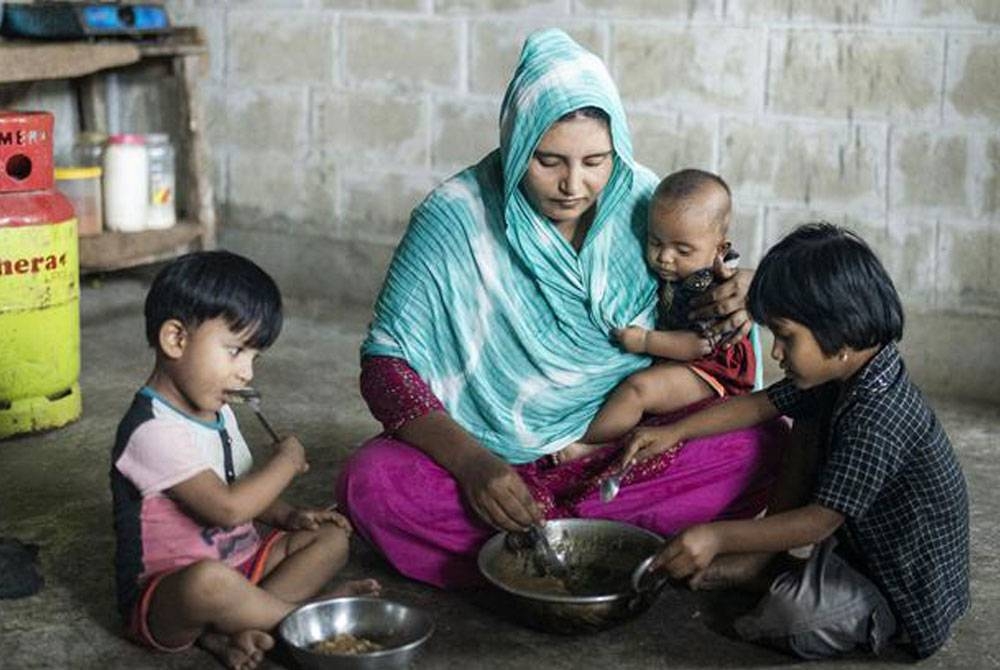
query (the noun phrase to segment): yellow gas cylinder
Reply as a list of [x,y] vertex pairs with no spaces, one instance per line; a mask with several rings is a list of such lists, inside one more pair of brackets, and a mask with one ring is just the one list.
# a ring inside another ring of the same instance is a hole
[[78,380],[80,367],[79,288],[77,224],[70,202],[53,187],[52,140],[53,116],[46,112],[0,111],[0,437],[61,426],[79,417],[82,409]]

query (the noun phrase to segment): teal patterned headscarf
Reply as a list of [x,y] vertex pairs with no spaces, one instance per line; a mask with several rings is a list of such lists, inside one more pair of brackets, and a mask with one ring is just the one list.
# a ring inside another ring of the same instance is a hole
[[[415,209],[389,269],[361,355],[402,357],[431,387],[453,418],[486,447],[511,463],[524,463],[555,451],[580,437],[610,391],[627,375],[649,364],[649,358],[625,353],[611,341],[611,329],[634,323],[651,328],[656,285],[643,260],[647,204],[657,181],[652,173],[635,163],[621,100],[603,62],[558,30],[545,30],[529,35],[501,107],[500,148],[438,187]],[[599,197],[596,216],[578,253],[529,203],[519,186],[535,147],[550,126],[566,114],[583,107],[598,107],[609,116],[614,155],[611,178]]]

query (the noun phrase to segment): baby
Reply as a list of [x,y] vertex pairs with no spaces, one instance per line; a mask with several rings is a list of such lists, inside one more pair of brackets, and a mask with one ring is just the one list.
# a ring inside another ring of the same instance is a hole
[[658,359],[652,366],[628,377],[616,388],[590,425],[582,440],[560,451],[556,461],[572,460],[592,450],[592,445],[613,440],[632,430],[646,413],[663,414],[711,397],[745,394],[752,390],[755,372],[755,360],[749,339],[743,336],[726,349],[718,345],[725,337],[712,337],[706,329],[710,322],[688,320],[691,300],[714,285],[714,270],[718,264],[735,265],[739,257],[732,249],[727,236],[731,215],[731,196],[729,187],[719,176],[698,169],[684,169],[664,178],[654,192],[649,208],[646,260],[650,270],[661,280],[655,331],[632,325],[613,332],[622,348],[633,353],[652,355]]
[[[112,455],[111,482],[117,548],[115,561],[119,608],[131,639],[158,651],[177,652],[197,641],[231,668],[254,668],[274,642],[269,632],[300,603],[317,595],[347,560],[350,525],[344,517],[329,509],[296,508],[279,498],[294,478],[308,470],[304,449],[293,435],[279,441],[263,464],[253,469],[252,457],[226,399],[229,392],[249,385],[256,357],[276,339],[282,326],[281,297],[273,279],[251,261],[225,251],[191,253],[170,263],[155,278],[145,302],[146,336],[155,353],[154,369],[119,425]],[[341,586],[339,594],[378,593],[378,582],[365,580]],[[253,522],[261,521],[275,530],[260,536]]]

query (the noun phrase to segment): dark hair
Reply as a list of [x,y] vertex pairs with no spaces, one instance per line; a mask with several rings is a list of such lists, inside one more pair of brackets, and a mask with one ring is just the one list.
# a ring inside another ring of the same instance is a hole
[[706,171],[694,168],[686,168],[670,174],[661,181],[655,191],[654,198],[659,198],[683,200],[695,195],[706,186],[712,184],[716,185],[723,189],[727,196],[731,198],[731,191],[729,186],[719,175]]
[[226,251],[202,251],[187,254],[176,259],[160,270],[154,279],[146,298],[144,310],[147,342],[155,348],[158,344],[160,327],[168,319],[177,319],[188,327],[196,327],[205,321],[221,316],[235,334],[251,329],[245,345],[258,349],[265,349],[277,339],[282,327],[282,302],[279,290],[273,279],[257,265],[248,259]]
[[886,344],[901,339],[904,321],[902,306],[892,280],[875,254],[861,238],[851,231],[825,222],[803,224],[789,234],[766,253],[754,275],[747,299],[749,310],[755,321],[768,324],[781,317],[797,322],[809,328],[825,355],[833,355],[845,346],[858,350]]
[[727,232],[729,214],[731,210],[731,191],[727,183],[717,174],[694,168],[688,168],[674,172],[663,178],[657,186],[652,197],[653,202],[664,200],[682,203],[701,193],[708,186],[716,186],[722,189],[726,195],[725,205],[718,208],[713,218],[714,222],[723,235]]
[[558,118],[556,123],[570,120],[576,118],[588,118],[603,121],[605,124],[610,126],[610,117],[607,112],[600,108],[595,106],[586,106],[571,111]]

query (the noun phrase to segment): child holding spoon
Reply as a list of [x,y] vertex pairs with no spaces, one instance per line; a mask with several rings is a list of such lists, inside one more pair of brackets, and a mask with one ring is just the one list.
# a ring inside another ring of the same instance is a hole
[[787,549],[817,545],[805,563],[771,563],[779,574],[743,575],[774,577],[756,609],[733,625],[742,638],[763,641],[805,658],[831,657],[859,648],[878,652],[894,640],[920,659],[933,655],[948,639],[953,625],[969,608],[969,506],[964,474],[951,444],[928,401],[910,379],[896,344],[903,334],[903,307],[890,277],[872,249],[854,232],[825,223],[801,225],[766,253],[755,274],[747,299],[751,315],[774,333],[772,356],[785,372],[785,379],[762,391],[713,406],[667,426],[637,429],[622,457],[623,464],[677,449],[684,440],[731,430],[784,415],[794,420],[814,419],[824,426],[820,443],[807,447],[816,451],[816,471],[798,473],[812,490],[800,507],[774,511],[760,518],[694,524],[673,537],[659,553],[652,566],[696,587],[751,581],[733,578],[732,563],[761,554],[780,558]]
[[[116,569],[118,604],[130,638],[159,651],[183,651],[197,641],[230,668],[255,668],[275,642],[269,632],[300,603],[316,596],[347,561],[350,523],[332,509],[296,508],[279,498],[295,477],[309,470],[304,449],[294,435],[279,440],[267,461],[252,471],[252,457],[227,401],[231,392],[249,386],[256,357],[276,340],[282,325],[282,301],[274,280],[250,260],[225,251],[191,253],[170,263],[155,278],[145,302],[146,336],[156,355],[153,371],[119,425],[112,457],[111,480],[117,548]],[[343,584],[333,595],[377,594],[380,587],[373,579]],[[262,538],[253,521],[262,522],[276,529]]]

